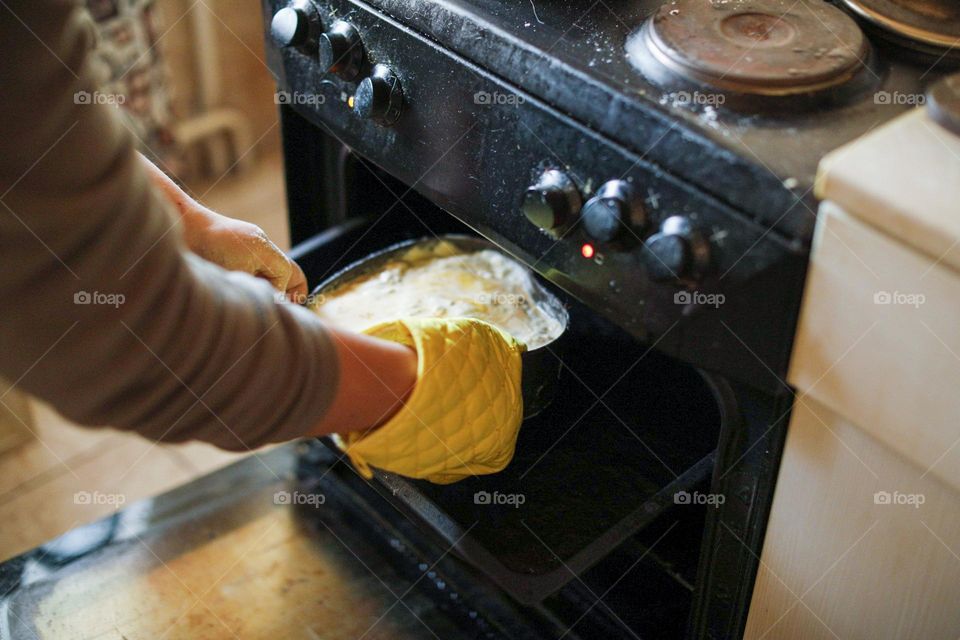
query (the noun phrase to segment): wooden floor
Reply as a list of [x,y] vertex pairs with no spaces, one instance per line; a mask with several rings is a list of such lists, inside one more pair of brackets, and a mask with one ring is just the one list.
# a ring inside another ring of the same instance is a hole
[[[137,436],[108,429],[86,429],[71,424],[42,403],[32,401],[31,406],[34,434],[27,443],[0,455],[0,559],[5,559],[34,547],[80,524],[95,520],[109,513],[118,506],[163,492],[238,459],[242,455],[223,452],[203,443],[190,443],[182,445],[157,445]],[[279,155],[262,159],[245,175],[229,176],[214,184],[191,185],[191,191],[210,207],[227,215],[251,221],[261,226],[276,243],[287,249],[289,243],[285,214],[286,208]]]

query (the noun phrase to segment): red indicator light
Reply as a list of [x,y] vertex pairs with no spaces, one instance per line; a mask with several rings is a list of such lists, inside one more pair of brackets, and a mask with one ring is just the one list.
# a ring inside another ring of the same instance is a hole
[[584,258],[589,259],[594,257],[595,251],[595,247],[591,244],[587,243],[582,245],[581,249],[581,253]]

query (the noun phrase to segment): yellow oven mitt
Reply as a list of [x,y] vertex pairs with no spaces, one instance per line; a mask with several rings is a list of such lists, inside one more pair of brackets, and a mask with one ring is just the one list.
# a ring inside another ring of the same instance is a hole
[[474,475],[490,474],[501,470],[512,460],[523,411],[521,388],[521,354],[526,347],[509,334],[484,321],[470,318],[414,318],[382,323],[365,330],[368,335],[401,343],[414,348],[418,356],[418,380],[405,405],[385,424],[366,435],[356,432],[335,436],[336,442],[364,477],[372,478],[371,466],[406,476],[446,484]]

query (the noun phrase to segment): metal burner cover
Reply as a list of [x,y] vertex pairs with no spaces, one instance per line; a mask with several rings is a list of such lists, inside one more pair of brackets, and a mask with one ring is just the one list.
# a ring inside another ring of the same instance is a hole
[[866,20],[901,38],[918,43],[944,49],[960,47],[960,3],[956,0],[842,0],[852,11]]
[[660,63],[682,77],[702,82],[721,89],[760,95],[785,95],[816,90],[840,84],[854,76],[864,66],[869,44],[856,22],[840,10],[826,3],[791,0],[676,0],[662,6],[646,25],[647,47]]

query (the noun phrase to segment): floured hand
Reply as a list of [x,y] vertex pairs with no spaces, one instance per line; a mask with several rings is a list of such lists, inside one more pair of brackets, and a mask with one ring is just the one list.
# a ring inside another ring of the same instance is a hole
[[289,258],[270,240],[262,229],[256,225],[219,214],[202,205],[187,194],[149,160],[141,156],[152,182],[159,190],[176,208],[180,215],[184,230],[184,238],[189,249],[199,256],[228,270],[241,271],[267,280],[293,302],[304,303],[308,292],[306,278],[299,266]]

